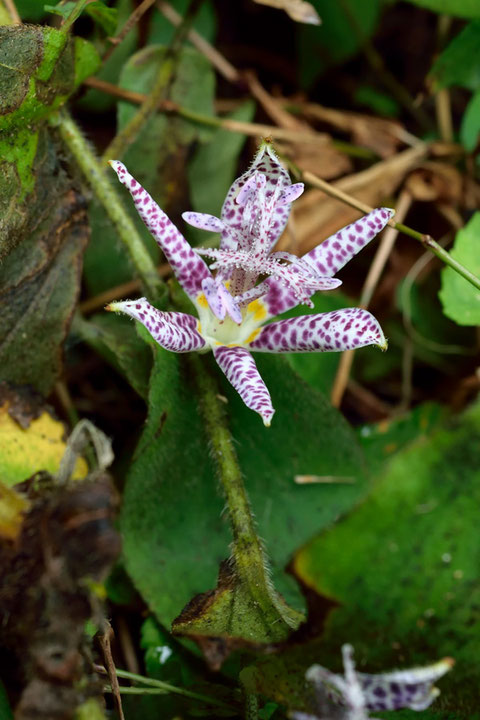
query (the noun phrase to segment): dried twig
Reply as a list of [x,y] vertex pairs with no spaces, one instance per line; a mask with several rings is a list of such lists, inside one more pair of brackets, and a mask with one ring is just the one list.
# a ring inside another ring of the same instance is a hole
[[113,636],[113,631],[109,623],[105,621],[106,628],[104,634],[99,634],[98,639],[104,657],[105,665],[112,691],[116,707],[120,720],[125,720],[123,709],[119,683],[111,649],[111,640]]
[[202,0],[191,0],[190,4],[181,24],[177,29],[171,44],[167,49],[152,90],[145,101],[127,124],[115,137],[106,149],[102,157],[103,161],[106,162],[111,159],[120,159],[139,133],[161,102],[167,98],[174,76],[183,43],[189,31],[194,18]]
[[[394,244],[399,232],[396,227],[388,227],[384,232],[362,290],[359,306],[367,309]],[[332,405],[336,408],[340,406],[348,381],[354,357],[355,350],[347,350],[342,354],[332,389],[331,396]],[[412,199],[408,191],[403,191],[400,196],[396,212],[397,217],[402,221],[406,215],[411,205]]]
[[132,28],[155,2],[155,0],[143,0],[143,2],[133,11],[116,36],[108,39],[112,44],[105,53],[102,58],[102,62],[106,62],[115,49],[123,40]]
[[[193,29],[188,32],[187,37],[194,47],[205,56],[222,76],[231,83],[238,83],[241,79],[241,74],[224,56],[197,32]],[[157,6],[161,13],[177,28],[182,22],[182,17],[175,9],[172,5],[164,0],[157,0]]]
[[13,24],[17,24],[21,25],[22,21],[15,4],[14,0],[4,0],[4,4],[11,17]]

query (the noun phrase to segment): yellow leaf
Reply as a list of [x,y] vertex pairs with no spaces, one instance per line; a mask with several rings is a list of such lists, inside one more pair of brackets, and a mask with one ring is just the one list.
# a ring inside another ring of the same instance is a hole
[[[64,427],[60,421],[54,419],[46,410],[37,418],[32,420],[26,429],[22,428],[8,413],[8,401],[0,407],[0,478],[6,485],[10,486],[23,481],[39,470],[44,470],[53,475],[57,474],[66,446],[63,437],[65,432]],[[88,467],[83,458],[78,458],[72,478],[77,479],[85,477],[88,473]]]

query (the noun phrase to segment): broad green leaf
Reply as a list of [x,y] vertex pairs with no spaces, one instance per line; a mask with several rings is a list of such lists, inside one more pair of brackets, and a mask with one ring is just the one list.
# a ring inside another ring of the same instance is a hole
[[[117,84],[122,67],[138,46],[138,26],[137,22],[127,34],[121,43],[116,46],[110,56],[103,63],[96,77],[112,84]],[[91,112],[102,113],[114,107],[117,102],[113,96],[95,89],[90,88],[77,103],[78,106]],[[133,0],[118,0],[115,8],[117,12],[117,24],[113,36],[119,32],[134,10]],[[102,54],[106,49],[102,48]]]
[[452,15],[455,17],[469,18],[480,18],[480,7],[477,0],[410,0],[413,4],[433,11],[438,13]]
[[[432,68],[431,73],[436,88],[442,88],[457,85],[474,91],[480,88],[480,19],[468,24],[449,44],[436,60]],[[480,17],[480,4],[477,0],[473,0],[478,10],[477,18]],[[462,3],[455,1],[454,5],[458,7]]]
[[480,136],[480,88],[473,95],[469,102],[462,118],[460,130],[460,139],[467,152],[473,152],[477,146]]
[[[190,122],[156,113],[147,123],[122,159],[135,177],[150,193],[165,211],[181,211],[186,210],[187,197],[183,189],[186,185],[185,174],[186,147],[196,139],[210,137],[211,131],[207,133]],[[130,279],[133,273],[124,248],[118,243],[115,230],[102,207],[94,201],[90,208],[90,220],[92,231],[92,240],[85,255],[85,280],[89,294],[96,294]],[[180,105],[208,114],[213,115],[214,75],[209,63],[196,51],[185,48],[170,93],[171,99]],[[156,47],[148,47],[131,57],[122,70],[119,83],[124,88],[146,93],[150,92],[157,76],[162,61],[164,50]],[[157,245],[139,218],[127,191],[121,188],[120,192],[125,199],[125,206],[131,215],[153,258],[159,258]],[[122,129],[139,108],[121,101],[118,107],[118,130]],[[118,182],[111,171],[111,182],[118,186]]]
[[116,8],[107,7],[103,2],[98,1],[90,3],[86,6],[86,12],[103,31],[110,36],[114,36],[118,22],[118,12]]
[[[460,325],[480,325],[480,291],[450,268],[446,267],[442,271],[442,288],[440,292],[440,296],[445,314]],[[480,277],[480,212],[476,212],[466,226],[457,232],[453,249],[451,251],[452,257],[460,262],[476,275]]]
[[44,8],[44,3],[40,0],[15,0],[15,4],[20,16],[24,22],[39,22],[46,14]]
[[[66,336],[79,290],[82,256],[88,237],[83,198],[74,191],[56,155],[56,150],[46,129],[42,129],[34,137],[26,130],[9,138],[15,145],[9,149],[10,154],[0,164],[0,197],[5,212],[0,223],[0,251],[4,256],[0,269],[0,311],[2,319],[0,326],[0,362],[2,369],[2,379],[18,384],[29,384],[42,393],[48,394],[60,372],[62,364],[61,345]],[[18,168],[22,169],[24,185],[32,177],[29,196],[22,201],[25,190],[17,173]],[[28,164],[22,156],[22,148],[28,148]],[[8,139],[1,137],[0,148],[8,144]]]
[[[163,624],[168,626],[193,596],[215,587],[219,563],[229,555],[230,534],[222,513],[224,502],[219,490],[192,387],[183,367],[184,359],[158,350],[151,386],[149,417],[127,480],[122,521],[125,543],[126,566],[138,588]],[[248,410],[226,381],[222,381],[222,393],[227,399],[233,434],[258,527],[271,560],[273,582],[288,602],[299,607],[302,603],[294,583],[283,571],[296,547],[352,506],[364,494],[363,461],[354,435],[343,419],[318,393],[306,386],[284,360],[256,355],[256,361],[273,399],[277,412],[271,428],[264,430],[259,419]],[[354,484],[296,485],[293,479],[298,474],[355,477]],[[218,369],[212,366],[212,372],[219,374]]]
[[[175,192],[175,179],[172,175],[172,162],[182,149],[197,139],[210,140],[212,135],[212,128],[205,128],[179,117],[172,117],[160,113],[152,116],[125,154],[123,160],[128,167],[137,168],[138,180],[156,194],[157,199],[165,198],[165,186],[172,185]],[[192,48],[183,48],[168,98],[180,106],[202,114],[213,115],[213,104],[215,85],[215,77],[211,66],[204,56]],[[158,46],[148,46],[131,57],[122,70],[119,83],[122,88],[148,94],[152,90],[164,60],[165,48]],[[118,129],[122,130],[138,110],[131,104],[121,101],[118,107]]]
[[123,375],[140,396],[146,399],[148,395],[148,386],[152,363],[152,353],[149,347],[138,335],[134,323],[127,325],[116,315],[105,312],[94,316],[87,321],[82,321],[83,331],[83,337],[88,336],[88,343],[103,357]]
[[[192,27],[196,31],[207,41],[214,44],[215,40],[217,21],[215,10],[211,0],[204,0],[195,16]],[[169,45],[174,37],[175,31],[175,27],[168,21],[165,18],[161,12],[154,12],[149,30],[148,45],[154,44]],[[188,0],[174,0],[171,4],[182,17],[188,9]]]
[[[89,3],[83,8],[83,12],[91,17],[97,25],[101,27],[107,35],[114,35],[116,30],[118,18],[117,17],[117,9],[108,7],[102,2],[98,1],[94,1]],[[65,19],[67,19],[76,5],[76,2],[71,1],[63,4],[51,5],[45,5],[45,11],[58,15]]]
[[69,0],[71,1],[61,4],[55,5],[45,4],[44,7],[45,12],[56,14],[65,19],[69,16],[71,12],[74,8],[76,4],[75,0]]
[[[0,130],[11,130],[29,125],[47,116],[64,103],[84,78],[96,71],[99,64],[99,57],[92,49],[86,50],[88,45],[85,40],[77,42],[59,31],[49,27],[21,26],[0,26],[0,84],[2,91],[0,102]],[[80,64],[83,72],[77,72]]]
[[[219,216],[227,192],[234,179],[238,164],[238,158],[246,139],[243,135],[219,129],[213,133],[208,143],[200,144],[188,166],[188,177],[192,209],[199,212],[208,213]],[[251,101],[247,101],[227,117],[240,121],[252,121],[255,110],[255,104]],[[200,242],[206,239],[206,233],[189,227],[187,231],[189,238],[196,239]]]
[[480,583],[479,579],[480,547],[477,540],[478,516],[477,510],[480,499],[480,447],[478,443],[480,428],[480,407],[477,403],[463,417],[452,421],[429,439],[421,437],[408,448],[397,454],[384,474],[378,478],[368,499],[348,517],[304,547],[294,559],[294,572],[310,588],[341,605],[329,615],[323,637],[317,647],[318,661],[330,665],[341,644],[347,641],[354,645],[358,663],[376,671],[390,667],[425,664],[443,656],[452,656],[456,661],[455,670],[441,681],[442,694],[438,709],[455,711],[458,716],[470,719],[477,710],[476,689],[480,673],[476,658],[480,641]]
[[374,30],[380,14],[380,0],[345,0],[341,2],[331,2],[331,0],[313,0],[313,5],[322,19],[322,26],[300,26],[296,27],[300,75],[302,84],[307,86],[311,84],[328,66],[341,63],[359,51],[363,42],[371,36]]

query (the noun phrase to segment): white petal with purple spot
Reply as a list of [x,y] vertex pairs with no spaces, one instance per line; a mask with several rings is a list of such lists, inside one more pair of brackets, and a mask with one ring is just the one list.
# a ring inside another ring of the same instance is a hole
[[370,313],[360,308],[349,308],[326,313],[309,315],[277,321],[264,326],[255,340],[250,344],[250,348],[257,351],[281,353],[286,352],[318,352],[341,351],[363,347],[369,345],[377,345],[386,350],[387,344],[383,332],[376,318]]
[[162,312],[153,307],[144,297],[137,300],[110,303],[105,309],[115,312],[122,312],[141,322],[151,334],[154,340],[167,350],[181,353],[203,349],[206,343],[197,330],[198,320],[194,317],[188,314],[177,312]]
[[239,394],[246,405],[251,409],[260,414],[266,427],[270,425],[274,412],[269,392],[257,369],[253,358],[248,351],[240,347],[231,347],[221,346],[213,350],[215,359],[229,381]]

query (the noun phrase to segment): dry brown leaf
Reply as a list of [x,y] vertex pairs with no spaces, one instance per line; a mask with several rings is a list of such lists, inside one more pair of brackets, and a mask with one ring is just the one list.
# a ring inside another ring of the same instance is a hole
[[461,202],[463,190],[463,184],[462,177],[458,170],[450,165],[438,162],[429,162],[423,163],[420,168],[410,175],[407,181],[407,186],[409,191],[416,200],[425,201],[439,201],[439,202],[456,204]]
[[310,118],[324,122],[344,132],[350,133],[354,142],[375,152],[382,158],[387,158],[394,154],[402,140],[405,130],[398,121],[328,108],[314,103],[300,103],[296,102],[303,114]]
[[290,17],[293,21],[316,25],[321,25],[321,19],[313,6],[304,0],[254,0],[256,3],[284,10]]
[[[393,193],[403,180],[406,174],[421,163],[428,151],[428,145],[424,144],[409,149],[391,158],[384,160],[361,172],[339,179],[333,186],[352,195],[357,199],[374,207],[382,203],[384,199]],[[312,189],[303,194],[295,203],[296,234],[301,255],[306,253],[331,234],[359,217],[360,212],[327,195],[323,191]]]

